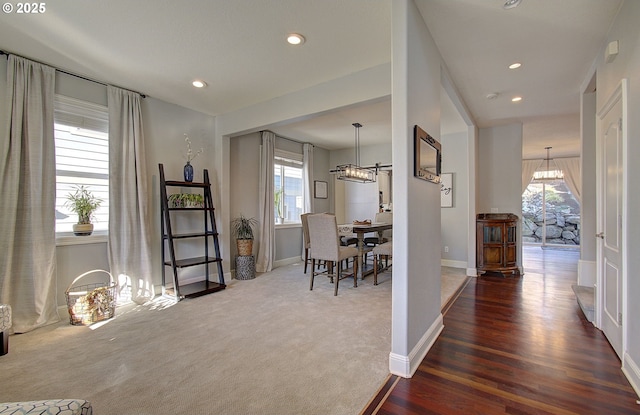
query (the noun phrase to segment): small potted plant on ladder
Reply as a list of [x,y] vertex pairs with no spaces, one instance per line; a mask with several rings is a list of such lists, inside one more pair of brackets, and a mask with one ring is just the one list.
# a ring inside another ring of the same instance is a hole
[[94,226],[92,220],[95,212],[102,203],[102,199],[98,198],[94,195],[84,186],[80,185],[75,187],[75,192],[67,194],[67,201],[65,202],[65,206],[78,215],[78,222],[73,225],[73,231],[75,236],[87,236],[92,234]]

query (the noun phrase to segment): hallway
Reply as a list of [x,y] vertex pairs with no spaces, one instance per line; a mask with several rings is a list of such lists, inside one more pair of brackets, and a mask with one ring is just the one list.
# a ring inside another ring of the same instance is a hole
[[[521,278],[486,276],[472,279],[444,317],[445,328],[413,377],[409,380],[392,376],[372,403],[364,412],[388,415],[419,414],[640,414],[640,406],[635,402],[638,398],[621,371],[619,360],[601,332],[585,319],[576,301],[571,285],[575,283],[579,252],[565,249],[541,249],[537,247],[525,247],[524,262],[525,273]],[[389,395],[383,398],[386,389]]]

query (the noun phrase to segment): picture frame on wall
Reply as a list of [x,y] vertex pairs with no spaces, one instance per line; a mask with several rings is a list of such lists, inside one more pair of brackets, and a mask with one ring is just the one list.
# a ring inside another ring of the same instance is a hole
[[325,181],[314,181],[314,198],[319,199],[327,199],[328,197],[328,183]]
[[441,173],[441,181],[440,183],[441,187],[441,207],[448,208],[453,206],[453,173]]
[[416,124],[414,127],[414,177],[437,184],[439,184],[441,180],[442,145],[425,131]]

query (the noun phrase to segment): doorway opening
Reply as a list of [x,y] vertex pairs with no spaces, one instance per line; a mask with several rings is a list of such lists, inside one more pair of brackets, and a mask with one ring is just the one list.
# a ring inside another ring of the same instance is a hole
[[564,181],[560,179],[538,182],[532,181],[522,195],[523,237],[523,243],[545,247],[549,246],[554,247],[579,248],[581,235],[580,222],[580,205]]
[[[572,194],[570,186],[565,182],[565,173],[562,166],[568,166],[568,174],[571,178],[576,177],[575,164],[565,159],[557,161],[550,157],[551,146],[546,146],[546,158],[542,160],[533,173],[531,180],[522,196],[523,236],[523,243],[539,245],[543,248],[549,246],[580,247],[580,204],[576,197]],[[570,179],[574,189],[579,189],[574,179]],[[532,168],[539,162],[532,160],[528,163]],[[551,164],[553,160],[553,169]]]

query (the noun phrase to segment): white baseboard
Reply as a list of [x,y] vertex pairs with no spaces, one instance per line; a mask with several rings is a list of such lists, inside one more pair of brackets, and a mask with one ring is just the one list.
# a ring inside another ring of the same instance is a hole
[[640,369],[637,363],[633,361],[630,355],[625,352],[623,365],[622,370],[628,380],[638,396],[640,398]]
[[448,267],[465,269],[467,266],[467,262],[465,261],[453,260],[445,259],[441,259],[441,266],[445,266]]
[[278,268],[284,266],[290,265],[303,262],[299,255],[295,257],[293,257],[274,261],[273,265],[273,269]]
[[57,311],[60,318],[62,319],[69,318],[68,309],[67,305],[58,305],[57,307]]
[[578,267],[577,284],[579,285],[592,287],[596,284],[597,269],[597,265],[596,261],[578,260]]
[[466,276],[477,277],[478,273],[476,268],[468,268],[467,266],[467,262],[463,261],[455,260],[441,259],[441,266],[443,266],[461,269],[466,269]]
[[[201,276],[194,276],[186,278],[180,278],[179,281],[179,286],[195,283],[202,281],[204,281],[204,275],[199,275]],[[161,290],[160,293],[162,292]]]
[[408,356],[401,355],[391,352],[389,356],[389,368],[391,373],[398,376],[409,378],[413,375],[424,358],[444,328],[442,313],[438,317],[409,354]]

